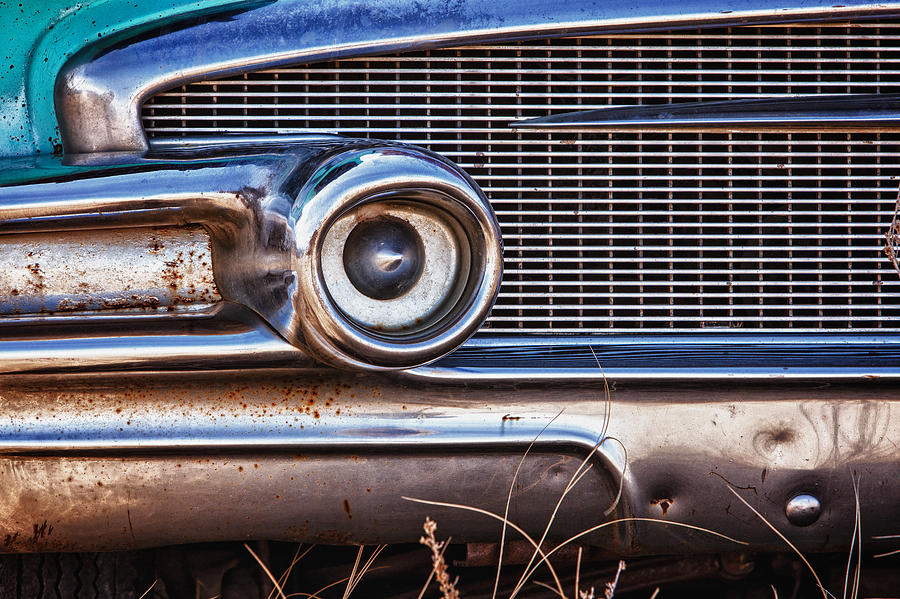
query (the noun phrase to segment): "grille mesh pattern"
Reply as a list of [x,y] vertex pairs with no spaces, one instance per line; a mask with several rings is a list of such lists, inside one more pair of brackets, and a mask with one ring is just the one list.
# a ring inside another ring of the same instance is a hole
[[251,73],[240,77],[191,84],[153,97],[141,110],[145,129],[151,138],[237,134],[320,132],[398,140],[425,146],[456,161],[478,181],[492,202],[502,226],[506,251],[502,293],[485,329],[490,333],[581,333],[691,331],[831,331],[900,330],[900,277],[882,251],[896,202],[900,132],[666,132],[512,131],[510,121],[605,106],[817,94],[900,93],[900,24],[738,27],[708,31],[585,37],[454,48],[334,61]]

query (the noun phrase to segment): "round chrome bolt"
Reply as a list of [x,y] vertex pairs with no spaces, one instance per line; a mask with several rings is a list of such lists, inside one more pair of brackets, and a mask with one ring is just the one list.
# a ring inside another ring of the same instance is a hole
[[817,498],[809,494],[798,494],[790,499],[786,504],[785,511],[788,520],[793,524],[797,526],[807,526],[812,524],[817,520],[821,513],[821,503]]
[[381,217],[357,224],[347,238],[343,252],[343,262],[347,276],[356,289],[368,297],[379,300],[388,300],[400,297],[416,284],[424,269],[424,249],[422,241],[415,229],[407,222],[397,218]]

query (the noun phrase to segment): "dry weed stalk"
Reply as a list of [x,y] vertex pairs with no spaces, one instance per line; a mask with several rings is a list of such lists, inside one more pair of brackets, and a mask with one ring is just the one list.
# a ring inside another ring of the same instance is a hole
[[381,552],[386,548],[387,544],[383,544],[377,546],[361,568],[359,566],[364,550],[365,545],[360,545],[356,559],[347,582],[348,582],[343,595],[343,599],[347,599],[362,578],[371,567],[373,563]]
[[[900,535],[881,535],[877,536],[873,536],[872,539],[875,540],[880,540],[895,539],[900,538]],[[900,553],[900,549],[878,554],[872,556],[875,558],[878,558],[891,556]]]
[[140,599],[144,599],[156,585],[159,579],[155,579],[148,589],[138,598]]
[[270,569],[266,565],[250,547],[246,542],[242,545],[250,554],[260,566],[264,572],[273,584],[276,591],[281,599],[286,599],[282,586],[275,578]]
[[851,591],[851,599],[857,599],[862,563],[862,556],[861,517],[859,497],[858,479],[854,473],[851,477],[853,485],[855,501],[855,517],[854,528],[845,576],[843,598],[847,599],[847,594],[854,548],[856,548],[858,560],[855,569]]
[[825,588],[813,567],[799,549],[783,534],[779,531],[758,511],[754,508],[738,493],[729,485],[728,489],[769,528],[791,548],[800,558],[808,569],[812,574],[820,591],[821,591],[823,599],[828,599],[829,594]]
[[427,516],[423,526],[425,535],[419,538],[419,542],[427,547],[431,550],[433,567],[432,571],[439,584],[443,599],[459,599],[459,593],[455,586],[455,582],[451,582],[447,570],[447,565],[443,555],[443,551],[447,543],[446,541],[437,541],[435,535],[437,524]]
[[613,599],[614,594],[618,583],[621,572],[625,570],[626,564],[624,560],[620,560],[618,566],[615,576],[614,580],[606,584],[604,593],[605,599]]

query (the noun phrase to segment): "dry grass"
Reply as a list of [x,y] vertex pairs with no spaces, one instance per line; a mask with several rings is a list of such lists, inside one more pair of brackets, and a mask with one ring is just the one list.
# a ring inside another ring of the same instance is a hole
[[[606,518],[615,510],[621,499],[627,462],[627,451],[622,442],[608,434],[612,404],[609,384],[604,374],[603,378],[606,409],[602,430],[597,442],[575,470],[556,503],[539,540],[535,540],[522,527],[509,520],[509,511],[514,488],[525,460],[543,433],[563,414],[562,410],[541,429],[525,450],[513,474],[502,515],[475,506],[403,496],[404,500],[426,505],[461,510],[479,514],[502,523],[498,561],[491,599],[496,599],[498,594],[508,528],[517,533],[533,547],[533,553],[507,599],[515,599],[539,568],[546,567],[553,580],[553,585],[532,581],[563,599],[569,599],[549,558],[563,548],[599,530],[624,523],[643,522],[684,529],[711,535],[738,545],[747,546],[746,542],[712,530],[690,524],[653,518],[639,517],[618,518],[599,523],[576,534],[548,550],[544,546],[564,499],[592,468],[590,462],[607,440],[618,443],[625,457],[616,497],[602,515]],[[460,599],[457,581],[451,581],[444,554],[451,540],[438,541],[436,535],[437,523],[427,516],[423,526],[424,534],[418,541],[431,551],[432,569],[417,599],[422,599],[433,579],[437,581],[443,599]],[[855,521],[844,582],[843,599],[857,599],[862,569],[862,537],[858,478],[854,474],[852,478],[855,500]],[[360,568],[364,547],[360,546],[350,576],[327,586],[312,594],[294,594],[313,599],[319,599],[318,594],[338,584],[347,583],[342,599],[348,598],[386,545],[376,547]],[[729,484],[728,489],[798,556],[812,576],[824,599],[836,598],[823,585],[815,569],[799,549]],[[900,249],[900,193],[898,196],[895,217],[887,234],[885,250],[900,274],[900,268],[894,248]],[[301,555],[299,548],[288,570],[277,580],[253,551],[245,544],[246,548],[259,564],[274,585],[280,599],[288,599],[281,588],[293,568],[312,547]],[[582,591],[580,584],[582,549],[578,548],[573,599],[596,599],[594,588]],[[626,568],[626,562],[620,559],[614,579],[604,585],[603,599],[613,599],[621,574]],[[900,553],[896,550],[874,556],[883,557]],[[660,591],[657,586],[649,599],[656,599]],[[900,538],[900,535],[886,535],[874,539]],[[590,348],[598,367],[603,372],[594,350]],[[774,585],[770,585],[774,598],[779,599]]]
[[[880,558],[900,554],[900,549],[895,550],[873,555],[874,558]],[[880,535],[872,537],[874,541],[876,540],[900,539],[900,535]]]
[[[589,348],[602,375],[605,407],[604,422],[597,442],[580,463],[561,494],[538,541],[534,539],[522,528],[509,520],[509,508],[512,495],[521,467],[538,439],[563,412],[558,414],[545,425],[526,449],[513,475],[509,490],[503,515],[472,506],[403,496],[404,500],[440,507],[452,508],[477,513],[500,521],[502,525],[499,555],[492,599],[496,599],[499,586],[507,528],[512,529],[518,533],[532,546],[534,550],[519,579],[508,598],[514,599],[531,579],[537,569],[545,564],[553,579],[554,586],[536,583],[549,589],[562,599],[568,599],[549,557],[564,547],[585,536],[604,528],[626,522],[650,522],[681,527],[714,535],[739,544],[746,543],[701,527],[653,518],[620,518],[601,523],[577,534],[546,552],[543,548],[565,498],[593,467],[589,462],[607,441],[618,443],[626,456],[616,496],[603,514],[607,518],[617,507],[621,498],[627,464],[627,450],[619,440],[608,435],[612,406],[610,387],[594,350]],[[613,582],[607,583],[604,596],[608,599],[613,595],[621,573],[625,568],[625,563],[621,562]],[[579,588],[578,575],[576,571],[575,599],[593,598],[594,588],[588,594]],[[580,551],[578,566],[580,570]]]
[[429,518],[426,518],[423,528],[426,535],[420,537],[419,542],[429,548],[432,553],[432,570],[428,580],[420,596],[422,596],[432,577],[436,579],[439,585],[443,599],[459,599],[459,593],[456,587],[455,581],[451,582],[448,572],[448,568],[444,556],[444,551],[450,540],[437,542],[435,535],[437,524]]

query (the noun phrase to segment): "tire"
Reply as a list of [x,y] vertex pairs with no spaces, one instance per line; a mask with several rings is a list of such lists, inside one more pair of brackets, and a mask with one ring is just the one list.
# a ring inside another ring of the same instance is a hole
[[[0,555],[0,599],[139,599],[153,582],[153,555],[140,552],[117,552],[113,553],[57,553],[10,555]],[[152,598],[155,593],[148,593],[144,599]]]

